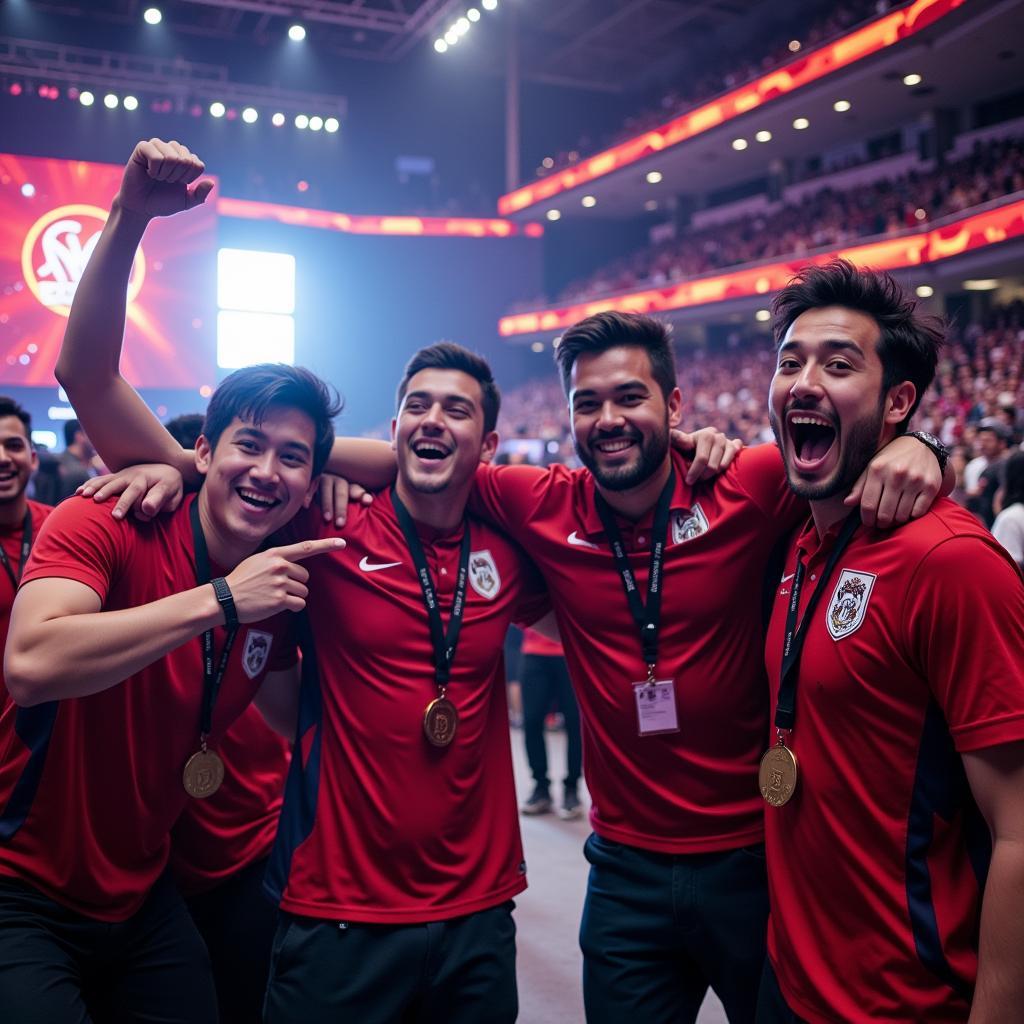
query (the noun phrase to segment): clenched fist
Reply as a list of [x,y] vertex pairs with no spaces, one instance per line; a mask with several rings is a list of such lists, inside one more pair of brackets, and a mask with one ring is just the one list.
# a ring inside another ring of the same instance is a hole
[[205,164],[186,147],[176,141],[164,142],[156,137],[137,144],[126,167],[116,201],[123,209],[147,218],[169,216],[193,208],[204,203],[215,184],[209,179],[198,180],[205,170]]

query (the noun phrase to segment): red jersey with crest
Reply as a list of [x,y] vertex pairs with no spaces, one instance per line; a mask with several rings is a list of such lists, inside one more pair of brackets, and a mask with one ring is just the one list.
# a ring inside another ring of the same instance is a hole
[[[687,486],[685,460],[673,453],[676,478],[664,560],[658,679],[673,679],[679,732],[640,736],[633,683],[647,678],[639,637],[594,499],[595,481],[584,469],[483,466],[470,505],[506,530],[531,555],[548,584],[582,716],[585,776],[592,799],[591,823],[596,832],[608,839],[662,853],[698,853],[725,850],[761,841],[764,815],[757,785],[757,768],[767,732],[767,706],[764,698],[762,582],[774,543],[796,526],[806,511],[786,486],[780,455],[774,445],[742,450],[724,474],[712,480]],[[653,509],[637,523],[618,519],[624,545],[642,597],[647,591]]]
[[[859,529],[829,578],[808,629],[799,669],[794,727],[789,742],[799,762],[799,782],[788,804],[765,810],[771,907],[768,950],[784,997],[794,1013],[811,1022],[966,1022],[976,975],[981,899],[990,853],[989,831],[970,794],[962,754],[1024,739],[1024,586],[1010,558],[969,513],[943,498],[925,516],[889,532]],[[793,545],[776,599],[765,653],[773,694],[777,694],[785,622],[797,557],[807,566],[799,604],[802,616],[842,524],[820,539],[811,523]]]
[[190,801],[173,829],[170,864],[179,887],[186,896],[202,893],[220,884],[251,864],[270,855],[276,834],[290,758],[290,744],[267,724],[256,707],[251,704],[226,732],[217,750],[225,765],[225,778],[218,791],[206,799]]
[[[181,784],[186,760],[198,749],[203,682],[201,640],[196,637],[119,684],[94,695],[21,708],[11,703],[0,714],[0,874],[31,886],[74,911],[104,921],[121,921],[137,911],[168,862],[171,828],[191,800]],[[112,519],[109,506],[73,496],[52,512],[35,545],[22,582],[55,577],[83,582],[99,595],[104,611],[136,607],[197,586],[188,500],[175,512],[148,523]],[[268,670],[295,664],[285,616],[239,628],[215,707],[210,745],[215,751],[229,725],[245,710]],[[214,630],[217,657],[225,644],[225,629]]]
[[[367,507],[350,507],[343,550],[310,560],[308,617],[315,657],[304,642],[299,728],[279,834],[268,876],[268,889],[285,911],[320,918],[398,924],[443,920],[495,906],[525,889],[526,881],[512,773],[502,644],[510,622],[532,623],[548,609],[542,583],[516,546],[492,528],[470,518],[471,550],[463,620],[447,695],[458,711],[457,731],[449,747],[433,747],[423,733],[423,712],[436,695],[433,651],[422,590],[388,491]],[[424,526],[418,529],[446,628],[453,602],[463,530],[441,534]],[[315,509],[292,522],[284,541],[339,534]]]
[[[11,611],[16,591],[7,573],[0,566],[0,707],[4,706],[9,700],[3,678],[2,653],[5,649]],[[5,553],[12,572],[17,577],[20,565],[23,534],[23,520],[12,526],[0,526],[0,543]],[[43,523],[53,510],[52,507],[28,499],[28,508],[31,513],[32,533],[33,544],[38,535]]]

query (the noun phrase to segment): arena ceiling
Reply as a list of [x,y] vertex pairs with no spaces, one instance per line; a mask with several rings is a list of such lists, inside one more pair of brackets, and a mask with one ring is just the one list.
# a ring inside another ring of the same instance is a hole
[[[613,92],[630,88],[664,62],[678,61],[680,53],[695,52],[749,21],[751,14],[768,6],[763,0],[499,0],[497,17],[484,19],[477,30],[473,53],[460,55],[476,69],[504,69],[507,33],[497,27],[513,17],[518,21],[521,76],[527,80]],[[175,31],[245,43],[267,44],[283,37],[290,24],[300,20],[315,37],[317,46],[347,58],[397,62],[418,46],[428,46],[472,4],[472,0],[162,0],[35,0],[30,6],[53,13],[127,25],[139,21],[146,6],[160,6],[165,24]]]

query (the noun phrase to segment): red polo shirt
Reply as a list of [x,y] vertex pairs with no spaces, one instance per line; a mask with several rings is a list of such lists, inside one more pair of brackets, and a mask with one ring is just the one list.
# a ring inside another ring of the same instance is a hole
[[[772,913],[768,949],[783,995],[795,1013],[811,1022],[967,1021],[976,971],[981,895],[990,852],[989,832],[972,799],[960,757],[965,753],[1024,739],[1024,587],[1010,558],[969,513],[942,499],[923,517],[890,532],[859,530],[826,584],[809,628],[799,669],[795,724],[790,741],[801,770],[797,790],[787,805],[765,810]],[[811,524],[794,543],[776,599],[765,652],[773,693],[777,693],[785,619],[797,557],[808,567],[799,601],[803,612],[834,543],[839,526],[820,539]]]
[[[690,487],[685,483],[686,463],[675,454],[676,480],[665,560],[657,679],[673,679],[680,731],[640,737],[632,683],[647,678],[639,638],[594,500],[595,484],[590,472],[562,467],[481,467],[471,504],[521,544],[540,569],[550,590],[582,716],[585,776],[592,799],[591,823],[596,832],[609,839],[661,853],[697,853],[725,850],[761,841],[764,815],[757,787],[757,768],[768,728],[762,650],[762,582],[772,547],[806,512],[787,488],[778,449],[764,446],[742,451],[723,475]],[[642,596],[646,595],[653,510],[636,523],[619,520],[624,542]]]
[[[6,572],[0,567],[0,707],[4,706],[8,700],[3,677],[2,653],[5,649],[11,609],[16,592]],[[5,552],[12,571],[17,576],[20,564],[23,532],[23,523],[20,521],[12,527],[0,526],[0,544]],[[33,544],[38,535],[42,525],[53,510],[51,507],[28,499],[28,507],[31,512],[32,532]]]
[[225,779],[218,791],[206,800],[191,800],[173,828],[170,864],[180,888],[188,896],[204,892],[220,884],[251,864],[268,856],[276,834],[290,757],[288,743],[266,723],[255,706],[250,705],[227,731],[217,751],[225,763]]
[[[17,879],[81,914],[107,921],[122,921],[137,911],[167,863],[171,828],[191,799],[182,787],[183,765],[198,748],[203,679],[201,641],[195,638],[119,684],[94,695],[21,708],[11,703],[0,714],[0,875]],[[73,496],[53,511],[35,545],[23,581],[55,577],[79,581],[98,593],[105,611],[136,607],[197,586],[187,500],[178,511],[148,523],[113,519],[107,506]],[[243,712],[269,669],[285,667],[296,659],[288,644],[285,618],[240,627],[215,708],[210,745],[216,751],[229,724]],[[215,647],[219,653],[226,639],[224,629],[215,630]],[[243,658],[259,649],[264,656]]]
[[[305,562],[310,571],[308,611],[316,657],[304,652],[299,731],[277,844],[268,874],[268,889],[286,911],[314,917],[395,924],[442,920],[494,906],[524,890],[526,881],[512,773],[502,649],[508,624],[534,622],[548,607],[540,580],[515,546],[491,527],[470,520],[471,556],[464,615],[448,693],[460,716],[456,736],[447,748],[432,747],[423,734],[423,713],[436,694],[428,619],[418,579],[388,493],[384,491],[369,508],[351,508],[345,529],[346,549]],[[425,526],[419,532],[447,628],[456,581],[462,529],[441,535]],[[286,541],[339,533],[313,510],[291,523]]]

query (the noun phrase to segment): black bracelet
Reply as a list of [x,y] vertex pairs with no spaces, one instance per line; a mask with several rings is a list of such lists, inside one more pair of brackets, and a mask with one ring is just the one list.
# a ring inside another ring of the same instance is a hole
[[225,624],[228,629],[233,629],[240,625],[232,594],[225,578],[219,577],[210,581],[215,593],[216,598],[225,615]]
[[938,461],[940,472],[944,474],[951,453],[949,448],[944,445],[939,438],[932,434],[924,431],[911,431],[906,435],[915,438],[922,443],[932,451]]

